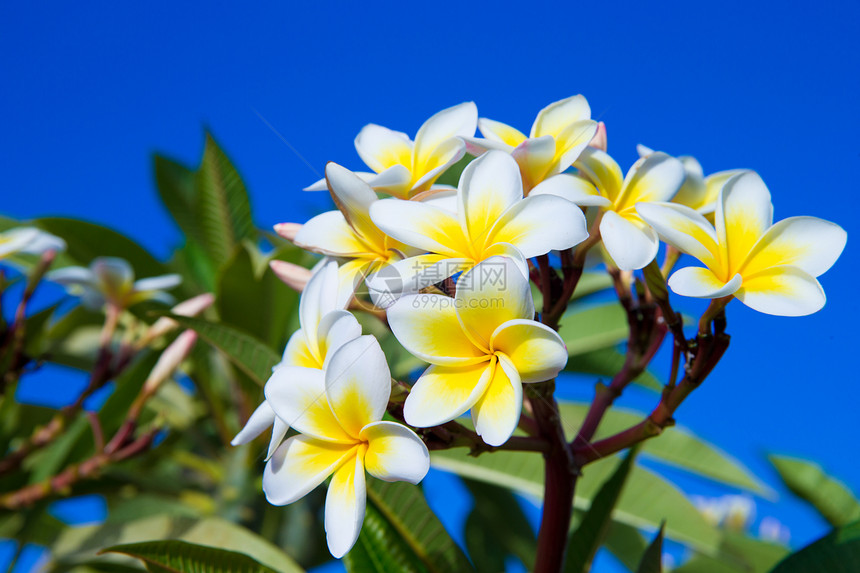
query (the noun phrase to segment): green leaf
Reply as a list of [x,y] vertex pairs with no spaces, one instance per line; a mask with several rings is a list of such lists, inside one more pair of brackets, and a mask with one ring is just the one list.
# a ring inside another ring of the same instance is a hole
[[367,506],[365,517],[359,537],[355,545],[343,558],[343,563],[348,573],[386,573],[390,571],[395,571],[405,573],[427,573],[427,569],[394,528],[380,513],[372,504]]
[[235,168],[210,134],[207,134],[203,158],[194,180],[197,193],[197,215],[201,232],[201,244],[217,267],[224,263],[243,239],[253,239],[256,235],[249,198],[245,187]]
[[[666,464],[686,470],[722,483],[742,488],[766,496],[773,497],[772,491],[739,462],[709,443],[697,437],[682,427],[675,426],[665,429],[659,437],[644,442],[641,453],[657,459]],[[616,434],[640,422],[647,414],[614,408],[605,414],[595,434],[594,441]],[[577,430],[581,425],[588,410],[588,405],[566,402],[561,402],[559,406],[568,438],[572,440]]]
[[450,185],[454,187],[458,187],[460,176],[465,168],[475,157],[469,154],[465,154],[460,160],[451,166],[434,182],[439,185]]
[[154,155],[154,170],[157,189],[161,199],[180,229],[186,235],[186,241],[203,242],[203,236],[200,224],[197,218],[197,207],[198,201],[195,183],[195,173],[190,169],[165,157]]
[[647,542],[640,532],[635,528],[618,522],[614,522],[610,524],[604,544],[605,548],[621,562],[628,570],[632,571],[636,569],[643,554],[647,547]]
[[612,286],[612,280],[608,273],[604,272],[583,272],[573,294],[573,300],[604,290]]
[[110,256],[123,258],[129,262],[134,270],[136,278],[144,278],[166,274],[167,270],[163,264],[157,260],[146,250],[133,240],[118,232],[106,227],[80,220],[63,218],[42,218],[33,222],[36,226],[65,240],[67,244],[67,254],[79,265],[87,266],[96,257]]
[[104,553],[120,553],[140,559],[151,573],[277,573],[276,571],[263,565],[244,554],[202,545],[197,545],[182,541],[170,540],[112,546],[103,550]]
[[664,527],[663,524],[655,537],[646,550],[638,567],[637,573],[662,573],[662,552]]
[[850,490],[841,482],[827,475],[820,466],[805,460],[775,455],[771,455],[767,458],[773,464],[782,480],[793,493],[810,504],[834,527],[839,527],[860,519],[860,503]]
[[574,356],[614,346],[626,340],[628,336],[628,325],[626,312],[618,303],[609,303],[582,309],[574,307],[565,312],[560,321],[559,333],[567,346],[569,355]]
[[804,573],[813,572],[840,573],[855,573],[860,570],[860,520],[844,527],[840,527],[824,537],[791,555],[781,562],[773,569],[771,573]]
[[776,543],[752,538],[743,533],[726,530],[723,534],[723,540],[720,546],[719,558],[698,554],[692,557],[678,568],[673,569],[673,573],[735,573],[740,570],[749,573],[767,573],[780,561],[788,555],[789,551],[787,547]]
[[446,532],[442,524],[429,507],[420,488],[403,482],[388,483],[375,480],[368,483],[368,501],[404,542],[420,563],[431,573],[446,573],[452,571],[471,571],[472,567],[467,558]]
[[268,346],[258,340],[231,327],[197,318],[165,314],[186,328],[190,328],[197,332],[202,339],[222,351],[229,360],[251,378],[257,384],[262,387],[271,375],[272,369],[282,358]]
[[631,470],[636,453],[635,449],[629,452],[607,480],[602,485],[592,500],[589,508],[576,529],[569,537],[567,555],[563,569],[564,573],[585,573],[590,570],[591,564],[607,533],[611,522],[611,515],[625,485]]
[[[667,523],[666,536],[707,554],[716,554],[721,535],[702,515],[677,487],[648,470],[636,465],[631,471],[628,484],[621,496],[613,517],[615,521],[639,528],[657,529],[664,518]],[[521,493],[539,498],[543,496],[543,461],[540,455],[532,452],[498,451],[476,457],[470,456],[465,447],[431,452],[431,464],[438,469],[449,471],[465,477],[506,487]],[[611,475],[619,461],[617,456],[589,464],[577,482],[574,507],[581,510],[587,509],[600,486]]]
[[[570,357],[564,369],[564,371],[596,375],[610,379],[615,376],[622,368],[625,361],[625,355],[614,348],[609,347],[578,354]],[[663,385],[652,373],[645,371],[632,382],[656,391],[662,391]]]
[[513,493],[508,489],[486,483],[465,479],[464,482],[471,492],[474,502],[473,508],[466,520],[465,531],[465,540],[470,558],[478,571],[505,571],[505,557],[512,555],[518,558],[528,570],[532,569],[536,555],[536,542],[535,533]]

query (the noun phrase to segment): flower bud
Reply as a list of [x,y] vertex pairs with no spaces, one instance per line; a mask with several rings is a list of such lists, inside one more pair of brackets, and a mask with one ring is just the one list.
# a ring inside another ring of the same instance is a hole
[[279,260],[273,260],[268,264],[277,277],[290,287],[298,292],[302,292],[307,284],[312,275],[312,271],[299,265]]
[[290,241],[294,240],[297,234],[303,225],[296,223],[279,223],[274,226],[274,229],[278,235]]
[[643,273],[646,285],[654,298],[658,301],[668,301],[668,292],[666,280],[657,262],[653,260],[650,264],[643,268]]
[[[171,313],[175,315],[192,317],[201,313],[212,305],[215,299],[214,295],[210,293],[205,293],[179,303],[171,309]],[[143,338],[143,345],[179,327],[178,323],[172,319],[167,317],[161,317],[152,325]]]
[[599,122],[597,130],[595,135],[589,144],[589,146],[603,151],[607,151],[608,144],[606,127],[604,122]]
[[193,346],[197,339],[197,333],[192,330],[186,330],[177,337],[162,353],[146,381],[143,388],[143,395],[152,395],[164,381],[166,381],[187,357],[190,353]]

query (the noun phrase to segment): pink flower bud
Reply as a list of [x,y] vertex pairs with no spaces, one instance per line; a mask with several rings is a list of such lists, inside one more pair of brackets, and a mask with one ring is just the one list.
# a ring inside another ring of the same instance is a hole
[[273,260],[268,264],[276,276],[291,288],[298,292],[302,292],[307,284],[312,275],[312,271],[304,267],[284,261],[278,260]]
[[162,353],[146,381],[142,392],[146,395],[152,395],[163,382],[167,380],[187,357],[197,339],[197,333],[192,330],[186,330],[177,337]]
[[[179,303],[171,309],[172,314],[183,316],[195,316],[201,313],[212,305],[215,299],[214,295],[210,293],[205,293]],[[160,317],[150,328],[145,335],[141,345],[144,345],[153,340],[168,333],[174,329],[180,327],[178,323],[167,317]]]
[[607,151],[608,144],[606,127],[604,122],[599,122],[597,131],[595,135],[589,144],[589,146],[603,151]]
[[278,235],[292,242],[303,225],[296,223],[279,223],[274,226],[274,229]]

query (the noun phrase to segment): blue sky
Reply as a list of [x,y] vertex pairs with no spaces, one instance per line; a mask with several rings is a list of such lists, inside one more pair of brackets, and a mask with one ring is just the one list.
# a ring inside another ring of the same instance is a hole
[[[830,302],[815,316],[792,319],[759,315],[735,302],[728,307],[732,347],[714,375],[679,411],[677,420],[744,461],[769,482],[774,480],[762,455],[769,451],[812,457],[860,491],[860,468],[853,455],[860,432],[856,423],[860,392],[854,376],[857,334],[851,320],[856,292],[856,198],[860,168],[860,117],[856,98],[860,87],[860,3],[843,1],[811,9],[808,4],[727,2],[597,3],[526,3],[377,3],[279,2],[0,3],[0,179],[3,183],[1,214],[24,218],[46,215],[78,216],[120,228],[162,257],[177,243],[178,235],[154,192],[150,155],[158,151],[194,166],[202,153],[203,129],[208,126],[233,158],[251,190],[256,221],[264,228],[281,221],[302,221],[328,206],[326,195],[301,193],[300,188],[316,180],[328,159],[358,170],[362,165],[351,142],[364,123],[373,122],[413,134],[428,115],[465,100],[475,100],[481,115],[527,129],[541,106],[578,92],[588,97],[595,117],[608,123],[610,152],[626,167],[635,157],[635,143],[698,158],[707,172],[740,167],[757,169],[773,194],[777,219],[804,214],[836,221],[849,231],[849,243],[839,262],[821,280]],[[794,542],[805,543],[825,531],[822,523],[785,495],[779,508],[765,508],[791,526]],[[646,409],[651,401],[632,395],[626,404]],[[588,395],[582,388],[568,388],[571,395]],[[683,301],[690,312],[701,306]]]

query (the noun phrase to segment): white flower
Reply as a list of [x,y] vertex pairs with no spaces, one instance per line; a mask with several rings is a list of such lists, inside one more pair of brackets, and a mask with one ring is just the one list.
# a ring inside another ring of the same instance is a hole
[[66,244],[62,239],[38,229],[30,227],[18,227],[0,233],[0,260],[16,253],[35,254],[39,255],[49,250],[60,251],[65,250]]
[[46,278],[65,286],[70,294],[80,297],[83,304],[89,308],[96,310],[101,309],[107,302],[122,310],[142,301],[150,300],[170,304],[174,302],[173,297],[164,291],[181,284],[181,276],[173,274],[134,280],[134,271],[128,262],[123,259],[114,257],[100,257],[93,260],[89,267],[68,267],[49,272]]
[[263,488],[269,502],[275,505],[289,504],[301,498],[331,476],[325,507],[325,526],[329,551],[339,559],[355,544],[364,518],[366,501],[365,471],[383,481],[405,481],[415,484],[423,479],[429,468],[429,452],[419,437],[404,425],[382,420],[390,398],[391,378],[385,356],[375,338],[367,334],[347,343],[334,353],[325,371],[315,370],[315,376],[296,378],[295,367],[280,367],[273,376],[286,379],[283,383],[266,385],[266,397],[277,415],[301,434],[285,440],[265,467]]

